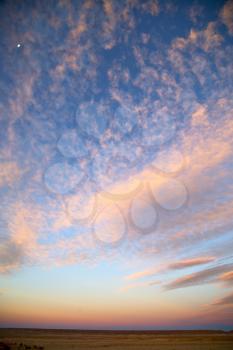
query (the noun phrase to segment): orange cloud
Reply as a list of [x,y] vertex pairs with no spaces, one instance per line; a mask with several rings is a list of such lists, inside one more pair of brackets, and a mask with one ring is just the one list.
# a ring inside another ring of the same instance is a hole
[[191,29],[188,37],[186,38],[177,38],[173,41],[172,48],[173,49],[175,49],[182,50],[191,45],[198,47],[200,47],[206,52],[213,48],[217,46],[223,41],[223,37],[218,33],[216,32],[217,22],[209,22],[207,26],[204,30],[198,31]]
[[152,268],[142,271],[131,274],[127,276],[126,277],[127,280],[133,280],[145,277],[154,275],[162,270],[161,266],[160,268]]
[[224,274],[220,275],[219,280],[221,282],[223,282],[230,285],[233,284],[233,271],[228,271],[230,272],[222,273]]

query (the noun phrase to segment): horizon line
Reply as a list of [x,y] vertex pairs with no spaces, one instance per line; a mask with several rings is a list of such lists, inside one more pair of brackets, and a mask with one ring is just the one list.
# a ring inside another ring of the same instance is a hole
[[144,329],[146,330],[140,329],[90,329],[84,328],[86,329],[76,328],[62,328],[32,327],[10,327],[0,326],[0,329],[15,330],[33,330],[37,331],[45,330],[56,331],[60,330],[67,331],[91,332],[141,332],[152,333],[150,332],[159,333],[166,333],[193,332],[205,332],[226,333],[233,332],[233,328],[229,330],[219,329],[207,329],[209,328],[203,329]]

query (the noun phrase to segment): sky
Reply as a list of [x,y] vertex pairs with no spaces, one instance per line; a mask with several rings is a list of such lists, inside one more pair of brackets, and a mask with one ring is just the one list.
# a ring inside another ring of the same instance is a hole
[[56,0],[27,1],[5,0],[0,3],[0,268],[0,327],[30,327],[96,329],[221,329],[233,329],[233,32],[233,1],[217,1],[106,0]]

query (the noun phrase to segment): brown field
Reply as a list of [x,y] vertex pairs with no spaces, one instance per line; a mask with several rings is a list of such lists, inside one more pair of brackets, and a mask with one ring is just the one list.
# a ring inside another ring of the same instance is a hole
[[5,349],[10,349],[14,350],[18,349],[23,350],[29,349],[60,350],[71,349],[76,350],[99,349],[116,349],[123,350],[127,349],[146,350],[144,349],[173,350],[229,350],[233,350],[233,332],[230,333],[210,331],[139,331],[89,331],[67,330],[47,330],[25,329],[0,329],[0,350]]

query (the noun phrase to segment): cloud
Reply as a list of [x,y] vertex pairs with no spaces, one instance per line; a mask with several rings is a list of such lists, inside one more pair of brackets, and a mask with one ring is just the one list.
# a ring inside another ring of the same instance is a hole
[[11,185],[15,183],[16,181],[20,179],[21,175],[21,170],[15,162],[2,162],[0,166],[0,186]]
[[161,268],[157,267],[158,268],[152,268],[142,271],[133,273],[127,276],[126,277],[127,280],[133,280],[149,276],[155,275],[157,273],[161,271]]
[[126,277],[127,280],[133,280],[149,276],[155,275],[155,274],[163,272],[164,273],[169,271],[170,270],[177,270],[186,268],[200,265],[205,264],[207,264],[214,261],[216,259],[213,257],[196,257],[198,258],[180,260],[169,264],[164,264],[157,267],[153,267],[149,269],[131,274],[127,276]]
[[114,10],[114,6],[112,1],[111,0],[109,1],[104,1],[103,4],[104,11],[106,15],[107,20],[104,22],[103,27],[103,31],[105,39],[105,43],[104,45],[105,49],[111,49],[115,46],[116,40],[114,37],[114,32],[116,27],[117,21],[117,16]]
[[219,276],[219,280],[220,282],[224,282],[226,286],[227,285],[232,285],[233,283],[233,271],[228,271],[230,272],[223,273],[223,274]]
[[24,252],[21,246],[12,241],[8,240],[9,241],[1,242],[0,245],[0,273],[7,273],[13,271],[11,270],[19,269],[24,262]]
[[121,291],[124,292],[129,290],[132,289],[138,288],[151,286],[158,285],[162,282],[158,281],[150,282],[146,281],[144,282],[132,283],[125,286],[121,288]]
[[147,1],[141,5],[143,10],[143,11],[148,12],[153,16],[159,15],[158,14],[160,10],[159,7],[159,2],[156,0],[150,0],[148,1]]
[[219,275],[223,272],[226,272],[232,269],[233,265],[231,264],[225,264],[218,266],[214,267],[190,274],[180,278],[168,283],[164,286],[165,290],[169,290],[188,287],[192,286],[201,285],[207,283],[213,283],[217,281],[216,278]]
[[208,120],[208,116],[207,111],[205,106],[201,105],[197,107],[197,109],[193,112],[192,117],[192,124],[193,126],[204,125],[208,126],[209,124]]
[[196,266],[204,264],[207,264],[216,260],[215,259],[214,257],[199,257],[201,258],[197,258],[189,259],[185,260],[176,262],[169,265],[168,266],[169,269],[181,269],[189,267]]
[[215,301],[215,303],[214,301],[212,305],[221,305],[219,306],[225,305],[229,305],[233,304],[233,293],[230,294],[222,298]]
[[233,2],[230,0],[228,0],[223,7],[220,13],[220,17],[222,21],[227,27],[230,35],[233,35]]
[[12,91],[10,102],[10,108],[13,118],[16,119],[21,117],[27,107],[28,103],[30,103],[33,99],[33,90],[35,82],[38,77],[38,73],[34,71],[31,75],[29,71],[28,74],[23,77],[23,84],[19,80],[17,88]]
[[[181,227],[189,227],[193,226],[192,230],[196,231],[191,238],[188,234],[173,242],[175,249],[181,249],[183,244],[187,247],[188,242],[192,245],[193,242],[200,242],[200,237],[197,232],[204,226],[206,230],[206,221],[211,226],[216,227],[215,234],[218,234],[219,223],[223,221],[231,220],[232,214],[232,207],[229,203],[218,205],[214,204],[213,208],[209,207],[210,203],[206,197],[207,211],[204,207],[198,208],[199,200],[203,203],[203,187],[205,190],[205,196],[208,192],[212,194],[215,188],[215,180],[218,182],[221,176],[225,177],[225,172],[219,176],[216,172],[216,179],[211,175],[211,182],[207,175],[207,183],[198,181],[198,187],[196,181],[201,173],[206,169],[212,174],[212,170],[220,165],[227,160],[231,153],[231,149],[224,140],[230,138],[232,127],[230,122],[226,121],[221,128],[216,129],[208,128],[208,134],[201,136],[191,131],[184,135],[184,143],[186,151],[186,163],[188,166],[185,170],[185,176],[190,193],[194,196],[193,209],[197,204],[197,211],[187,212],[187,216],[177,213],[174,219],[176,219],[175,224],[173,219],[169,216],[169,220],[161,221],[160,228],[163,232],[167,232],[165,240],[158,232],[156,238],[160,244],[161,255],[164,248],[167,247],[167,242],[180,231]],[[112,201],[119,205],[126,215],[130,206],[129,200],[133,199],[136,194],[138,187],[130,187],[130,184],[134,184],[142,182],[146,184],[150,183],[152,189],[155,188],[159,189],[164,182],[160,175],[156,174],[153,169],[148,168],[132,176],[133,182],[129,181],[116,182],[112,185],[99,193],[100,203],[103,207]],[[12,218],[12,222],[9,227],[13,238],[17,243],[21,243],[25,242],[25,247],[30,247],[32,253],[38,251],[38,257],[40,251],[45,253],[48,247],[38,246],[36,242],[40,234],[38,229],[41,223],[41,218],[36,219],[43,208],[39,206],[29,214],[28,209],[27,212],[16,206]],[[50,199],[43,220],[48,222],[50,229],[59,231],[65,227],[70,227],[72,220],[66,216],[67,212],[59,206],[57,202]],[[60,239],[58,234],[58,243],[63,241],[63,249],[68,252],[74,251],[78,246],[78,240],[74,240],[69,249],[69,240]],[[148,251],[147,247],[151,246],[151,236],[145,237],[145,245],[141,245],[141,252]],[[93,256],[96,246],[90,245],[89,257]],[[146,186],[139,187],[148,199],[147,189]],[[146,271],[146,275],[153,275],[157,271],[152,270]],[[163,163],[167,164],[166,157],[163,150]],[[130,237],[137,239],[137,235],[133,234],[129,232]],[[108,214],[105,218],[107,220],[111,219]],[[20,233],[17,227],[23,228]],[[199,145],[193,149],[193,144]],[[76,199],[72,197],[73,204]],[[59,259],[59,252],[56,258]],[[46,259],[45,255],[40,255]],[[40,222],[39,226],[35,223]],[[36,254],[33,258],[37,259]],[[172,168],[177,166],[173,164]],[[57,245],[52,248],[56,249]],[[128,198],[126,201],[122,200]]]
[[37,242],[38,228],[42,221],[38,211],[37,213],[31,206],[29,210],[24,203],[20,201],[12,204],[12,207],[9,207],[6,214],[11,216],[8,222],[9,234],[8,240],[2,240],[0,261],[1,263],[1,272],[9,272],[12,270],[18,269],[24,264],[30,264],[34,262],[45,258],[46,255]]
[[219,23],[215,22],[209,22],[207,26],[204,30],[199,31],[192,28],[190,31],[189,35],[186,39],[181,37],[174,40],[172,45],[172,49],[177,49],[182,50],[188,47],[197,47],[201,48],[206,52],[219,46],[223,40],[223,39],[222,35],[218,33],[216,29]]
[[196,4],[192,5],[189,9],[188,13],[191,20],[194,24],[197,24],[199,19],[202,17],[204,9],[204,7],[199,4]]

